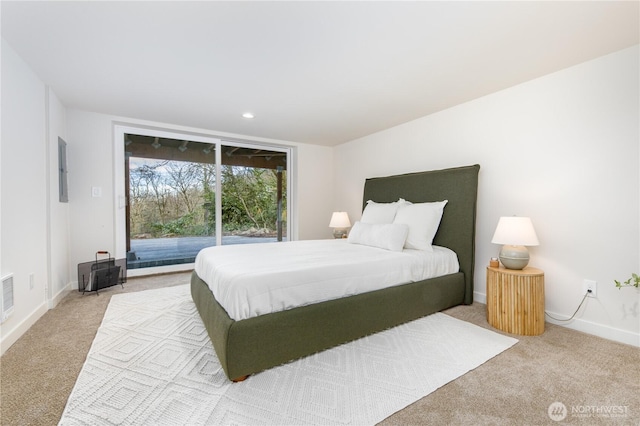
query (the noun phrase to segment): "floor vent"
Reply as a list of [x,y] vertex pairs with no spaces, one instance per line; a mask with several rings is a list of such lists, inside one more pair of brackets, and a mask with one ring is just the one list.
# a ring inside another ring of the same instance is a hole
[[0,304],[1,308],[0,319],[0,323],[5,321],[12,313],[14,308],[14,295],[13,278],[13,274],[10,274],[3,277],[1,281]]

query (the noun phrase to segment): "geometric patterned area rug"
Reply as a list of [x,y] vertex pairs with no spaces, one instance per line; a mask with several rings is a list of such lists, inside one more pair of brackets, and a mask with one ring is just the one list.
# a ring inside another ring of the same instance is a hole
[[189,285],[113,295],[86,360],[65,408],[59,425],[218,425],[222,424],[331,425],[345,424],[373,425],[485,362],[515,344],[517,340],[439,313],[363,338],[251,376],[242,383],[231,383],[225,376],[190,294]]

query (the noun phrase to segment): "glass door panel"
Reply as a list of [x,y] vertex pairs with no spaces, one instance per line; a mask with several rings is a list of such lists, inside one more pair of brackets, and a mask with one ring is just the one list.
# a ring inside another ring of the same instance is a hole
[[286,182],[287,153],[262,148],[222,145],[220,170],[221,188],[222,244],[241,244],[283,241],[287,239],[286,230],[287,195]]
[[127,220],[127,268],[131,269],[192,263],[200,249],[216,244],[215,209],[215,145],[199,142],[126,134],[125,139],[125,172],[128,189]]

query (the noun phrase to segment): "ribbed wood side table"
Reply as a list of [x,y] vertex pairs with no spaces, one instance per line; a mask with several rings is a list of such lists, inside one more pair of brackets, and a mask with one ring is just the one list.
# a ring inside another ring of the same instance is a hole
[[545,316],[544,309],[544,272],[538,269],[527,267],[522,270],[514,270],[502,268],[487,267],[487,319],[490,325],[498,329],[512,334],[529,335],[539,335],[543,333]]

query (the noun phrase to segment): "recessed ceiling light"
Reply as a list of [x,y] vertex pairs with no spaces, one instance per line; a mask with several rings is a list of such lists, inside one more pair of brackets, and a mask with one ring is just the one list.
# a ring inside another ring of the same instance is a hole
[[248,119],[253,119],[255,117],[253,113],[247,112],[242,114],[242,117]]

